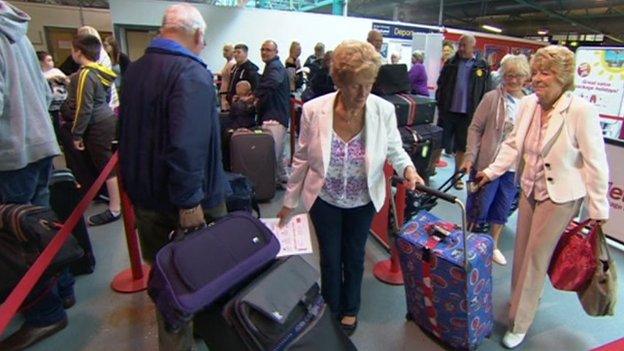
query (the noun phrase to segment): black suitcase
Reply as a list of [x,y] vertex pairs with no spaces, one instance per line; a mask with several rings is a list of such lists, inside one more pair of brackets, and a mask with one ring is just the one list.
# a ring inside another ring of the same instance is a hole
[[[82,198],[81,192],[79,191],[77,182],[73,174],[70,170],[62,169],[52,171],[49,188],[50,192],[50,205],[53,210],[61,221],[65,222],[69,217]],[[80,218],[72,234],[84,252],[84,256],[71,264],[70,270],[73,275],[89,274],[94,271],[96,262],[95,257],[84,218]]]
[[432,142],[430,139],[419,134],[415,127],[405,126],[399,128],[404,150],[407,152],[415,166],[418,173],[427,184],[429,178],[431,175],[428,170],[432,155]]
[[243,174],[251,181],[254,186],[256,194],[257,201],[266,201],[270,200],[274,197],[276,190],[276,161],[273,137],[268,133],[257,130],[249,132],[236,132],[232,135],[229,143],[230,151],[230,166],[231,172]]
[[318,282],[318,272],[299,256],[292,256],[275,263],[230,299],[199,313],[194,320],[194,333],[204,340],[209,349],[213,351],[228,350],[303,350],[312,351],[321,350],[344,351],[356,350],[355,346],[344,333],[322,299]]
[[386,100],[393,104],[395,108],[395,112],[397,120],[397,126],[401,127],[413,124],[415,118],[416,112],[416,105],[414,100],[412,97],[415,95],[405,94],[395,94],[391,95],[385,95],[380,97]]
[[412,124],[417,125],[421,125],[433,123],[436,106],[436,100],[426,97],[418,95],[411,95],[412,99],[414,99],[416,106],[416,111],[414,119]]
[[409,79],[407,65],[403,64],[387,64],[381,66],[377,77],[372,89],[372,92],[377,95],[388,95],[400,93],[409,93],[411,90],[411,85]]
[[432,155],[430,159],[429,164],[427,168],[427,174],[430,176],[434,174],[437,162],[440,158],[442,152],[443,146],[442,147],[443,128],[432,124],[413,125],[413,129],[424,139],[427,139],[431,141],[431,153]]

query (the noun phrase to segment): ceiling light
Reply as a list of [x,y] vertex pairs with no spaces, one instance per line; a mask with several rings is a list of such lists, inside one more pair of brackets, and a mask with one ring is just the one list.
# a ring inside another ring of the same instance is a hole
[[540,29],[542,30],[538,30],[537,33],[539,35],[546,35],[548,34],[548,30],[546,29]]
[[500,28],[488,25],[482,25],[481,27],[486,30],[497,33],[501,33],[503,31]]

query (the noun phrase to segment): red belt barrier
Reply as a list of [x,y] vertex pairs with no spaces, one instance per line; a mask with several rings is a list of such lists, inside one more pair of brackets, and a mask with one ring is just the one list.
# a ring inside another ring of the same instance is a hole
[[57,234],[51,241],[10,294],[3,304],[0,307],[0,335],[2,335],[10,322],[26,298],[40,278],[71,233],[107,178],[118,162],[118,154],[114,153],[102,172],[98,177],[87,193],[74,210]]

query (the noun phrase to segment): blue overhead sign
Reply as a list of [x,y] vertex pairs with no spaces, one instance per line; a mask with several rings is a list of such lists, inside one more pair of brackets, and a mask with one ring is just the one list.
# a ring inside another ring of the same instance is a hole
[[381,32],[384,38],[392,38],[397,39],[412,40],[413,33],[425,33],[438,32],[428,28],[416,27],[414,26],[398,25],[382,23],[377,23],[373,22],[373,29]]

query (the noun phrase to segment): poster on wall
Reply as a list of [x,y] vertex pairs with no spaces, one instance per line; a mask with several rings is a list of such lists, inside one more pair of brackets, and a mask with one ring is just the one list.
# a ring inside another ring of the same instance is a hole
[[600,115],[603,135],[611,138],[624,139],[622,126],[624,119],[624,48],[608,47],[580,47],[576,52],[575,89],[575,94],[591,102],[597,109]]
[[484,57],[486,61],[490,66],[494,70],[498,69],[500,62],[505,55],[509,53],[509,46],[496,45],[486,44],[484,47]]
[[609,169],[609,179],[607,196],[610,208],[609,215],[609,219],[605,224],[603,228],[606,235],[624,244],[624,167],[620,167],[624,162],[624,143],[619,140],[611,140],[607,139],[605,144]]

